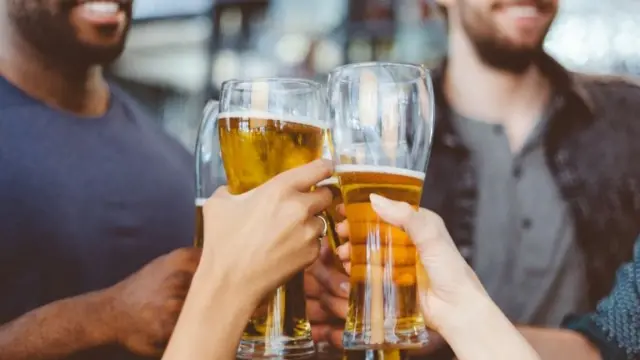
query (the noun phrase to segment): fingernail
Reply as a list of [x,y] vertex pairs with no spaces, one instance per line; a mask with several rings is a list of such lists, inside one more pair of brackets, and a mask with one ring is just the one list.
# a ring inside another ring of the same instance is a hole
[[344,293],[348,295],[350,290],[350,284],[348,282],[344,282],[340,284],[340,288],[344,291]]
[[393,205],[394,205],[392,201],[379,195],[375,194],[370,194],[370,200],[374,209],[376,212],[380,211],[384,211],[393,207]]

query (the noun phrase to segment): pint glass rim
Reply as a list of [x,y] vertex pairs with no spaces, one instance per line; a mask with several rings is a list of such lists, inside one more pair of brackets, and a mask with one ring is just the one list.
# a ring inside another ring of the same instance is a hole
[[278,84],[294,85],[294,87],[283,89],[269,89],[274,92],[304,94],[304,93],[321,92],[323,91],[323,85],[316,81],[302,78],[284,77],[257,77],[259,78],[241,79],[231,79],[224,81],[221,85],[222,91],[250,91],[250,88],[239,88],[239,86],[253,84],[257,83]]
[[[378,86],[394,85],[401,84],[413,84],[421,81],[425,81],[430,84],[432,81],[431,70],[420,64],[396,62],[382,62],[371,61],[367,62],[362,62],[342,65],[335,68],[329,73],[329,82],[335,81],[334,78],[340,76],[344,71],[357,70],[365,68],[384,67],[415,71],[416,75],[409,80],[388,82],[379,83]],[[341,78],[337,81],[344,83],[351,81],[349,79]]]

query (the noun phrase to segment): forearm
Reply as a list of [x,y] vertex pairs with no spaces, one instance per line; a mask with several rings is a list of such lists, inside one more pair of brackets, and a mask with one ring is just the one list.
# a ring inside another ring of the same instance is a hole
[[469,308],[459,310],[446,324],[441,330],[442,335],[452,348],[458,360],[540,360],[539,356],[512,324],[489,298],[478,294],[473,301],[469,301]]
[[538,353],[542,360],[561,360],[570,359],[593,360],[601,360],[600,352],[584,337],[575,331],[556,329],[543,329],[524,327],[518,327],[521,333],[524,337]]
[[255,308],[255,301],[242,292],[240,288],[227,286],[201,273],[196,273],[191,287],[172,337],[162,359],[167,360],[192,359],[230,359],[235,358],[238,344],[248,320]]
[[3,360],[45,360],[62,358],[80,351],[100,346],[112,342],[113,338],[109,334],[105,319],[107,319],[110,305],[107,292],[96,292],[58,301],[32,311],[15,320],[0,327],[0,353]]

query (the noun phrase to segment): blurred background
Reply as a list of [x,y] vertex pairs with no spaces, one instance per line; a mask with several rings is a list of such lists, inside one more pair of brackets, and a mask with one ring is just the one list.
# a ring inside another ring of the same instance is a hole
[[[273,76],[290,76],[324,80],[328,71],[341,64],[372,60],[420,63],[430,67],[435,66],[446,52],[446,33],[444,24],[433,0],[139,0],[135,0],[135,21],[125,55],[108,71],[112,77],[147,107],[170,133],[180,140],[186,148],[193,149],[202,109],[207,99],[217,98],[220,85],[226,79]],[[545,45],[550,53],[568,68],[591,73],[640,75],[640,17],[640,3],[636,0],[561,0],[561,10]]]

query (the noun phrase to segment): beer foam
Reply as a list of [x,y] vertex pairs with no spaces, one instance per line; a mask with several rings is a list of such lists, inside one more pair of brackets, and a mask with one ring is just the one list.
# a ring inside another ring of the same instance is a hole
[[195,203],[196,206],[204,206],[204,205],[208,199],[204,198],[196,198]]
[[335,166],[335,172],[338,173],[358,172],[381,173],[392,175],[397,175],[411,177],[421,180],[425,180],[425,172],[421,172],[407,169],[388,166],[369,165],[351,164],[344,164]]
[[271,120],[282,121],[295,124],[311,126],[323,129],[328,129],[328,124],[320,120],[317,120],[304,117],[296,117],[289,115],[280,115],[264,111],[250,110],[248,111],[240,111],[220,113],[217,118],[219,119],[238,118],[244,119],[248,118],[264,120]]
[[326,179],[318,183],[317,184],[316,186],[320,187],[330,185],[336,185],[338,184],[338,180],[337,177],[332,177],[327,179]]

